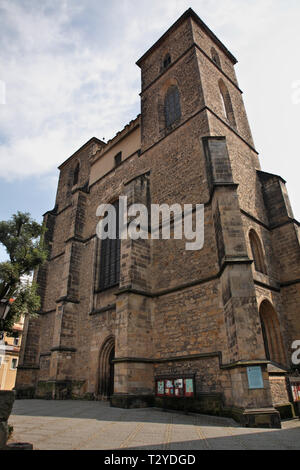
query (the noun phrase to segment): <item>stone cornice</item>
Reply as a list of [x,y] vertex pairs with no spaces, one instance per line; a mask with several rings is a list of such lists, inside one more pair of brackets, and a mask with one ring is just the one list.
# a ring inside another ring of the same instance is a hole
[[170,362],[177,362],[188,361],[203,360],[211,358],[218,358],[219,362],[220,369],[229,370],[229,369],[259,365],[266,366],[271,363],[268,359],[246,360],[242,360],[231,363],[225,364],[222,363],[222,352],[218,351],[214,352],[202,353],[197,354],[187,355],[173,356],[161,358],[152,358],[130,357],[125,357],[115,358],[112,363],[137,363],[154,364],[158,364]]
[[235,82],[224,72],[222,68],[217,65],[212,59],[197,43],[193,42],[180,56],[169,65],[167,69],[163,70],[159,75],[146,86],[145,86],[140,94],[141,97],[151,86],[152,86],[158,81],[175,65],[186,55],[192,50],[195,49],[199,50],[211,63],[242,95],[244,93],[243,92]]
[[108,305],[99,309],[94,309],[88,314],[91,316],[92,316],[103,313],[117,309],[116,308],[116,304],[114,303],[109,305]]
[[75,352],[78,350],[75,348],[59,346],[57,347],[51,348],[50,352]]
[[61,302],[68,303],[78,304],[81,302],[73,298],[71,298],[67,296],[63,296],[56,300],[56,303],[63,303]]
[[[151,145],[141,152],[140,156],[144,155],[145,154],[159,144],[165,139],[173,133],[175,132],[181,127],[197,116],[205,111],[209,112],[221,122],[230,130],[242,141],[255,153],[258,155],[258,153],[256,149],[248,142],[231,126],[221,118],[212,110],[207,106],[206,105],[197,111],[192,115],[182,122],[176,127],[173,129],[166,135],[162,137]],[[213,137],[215,136],[210,136]]]
[[231,259],[226,259],[223,263],[218,273],[209,277],[201,279],[197,279],[188,283],[182,284],[178,286],[155,292],[145,291],[132,287],[131,285],[122,287],[114,294],[117,296],[129,293],[151,298],[155,298],[170,294],[193,287],[213,281],[217,280],[221,277],[226,267],[239,264],[246,264],[251,265],[254,261],[247,258],[233,258]]

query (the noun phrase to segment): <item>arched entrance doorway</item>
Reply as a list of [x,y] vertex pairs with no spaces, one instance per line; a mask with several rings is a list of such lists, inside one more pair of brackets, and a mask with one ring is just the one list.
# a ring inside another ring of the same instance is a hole
[[99,362],[99,372],[98,391],[98,395],[100,399],[105,400],[109,399],[113,395],[114,391],[114,367],[113,360],[115,357],[115,342],[113,337],[109,337],[105,342],[102,347],[100,351]]
[[261,303],[260,310],[259,309],[261,324],[266,356],[267,359],[283,365],[286,363],[282,339],[280,330],[280,326],[276,311],[272,305],[267,299]]

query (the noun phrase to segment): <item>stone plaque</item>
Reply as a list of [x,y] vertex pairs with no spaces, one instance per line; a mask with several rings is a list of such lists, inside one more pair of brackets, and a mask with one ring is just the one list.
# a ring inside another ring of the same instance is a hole
[[248,379],[249,389],[263,389],[264,387],[262,374],[262,370],[260,366],[255,366],[251,367],[247,367],[247,371]]

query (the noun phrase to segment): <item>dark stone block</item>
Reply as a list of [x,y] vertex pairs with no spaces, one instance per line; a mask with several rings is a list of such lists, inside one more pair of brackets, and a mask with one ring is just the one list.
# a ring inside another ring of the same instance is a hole
[[282,420],[287,419],[292,419],[296,417],[296,416],[293,404],[289,403],[290,404],[275,406],[275,408],[280,414],[280,416]]
[[20,388],[16,389],[16,399],[33,399],[35,396],[35,388],[33,387],[29,387],[25,388]]
[[14,451],[18,450],[22,451],[29,450],[33,450],[33,445],[29,443],[11,443],[7,445],[4,450],[6,450],[10,451],[10,450]]
[[0,422],[5,421],[7,421],[11,413],[15,398],[15,392],[13,391],[0,391]]
[[122,395],[116,394],[111,397],[110,402],[110,403],[112,407],[128,409],[153,407],[154,405],[154,396],[150,395]]
[[243,427],[254,428],[262,428],[281,429],[281,421],[279,412],[274,409],[274,411],[270,411],[269,413],[263,412],[259,410],[255,411],[249,412],[242,411],[237,417],[240,423]]
[[182,397],[184,398],[166,397],[155,397],[155,406],[165,409],[199,413],[217,416],[222,416],[223,402],[223,398],[221,394],[198,394],[196,398],[190,398]]

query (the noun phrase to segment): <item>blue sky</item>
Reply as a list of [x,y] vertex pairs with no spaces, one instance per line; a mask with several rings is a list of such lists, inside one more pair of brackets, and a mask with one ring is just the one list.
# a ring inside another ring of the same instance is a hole
[[[7,219],[18,210],[30,212],[40,222],[42,214],[54,206],[58,173],[57,166],[93,136],[109,139],[140,112],[140,72],[135,62],[187,8],[192,7],[239,60],[236,68],[256,146],[259,151],[263,170],[278,174],[286,179],[295,217],[300,219],[299,151],[298,146],[300,103],[299,21],[300,17],[300,4],[298,0],[163,0],[109,0],[0,0],[0,81],[5,84],[6,104],[0,104],[0,220]],[[0,260],[4,254],[0,249]]]

